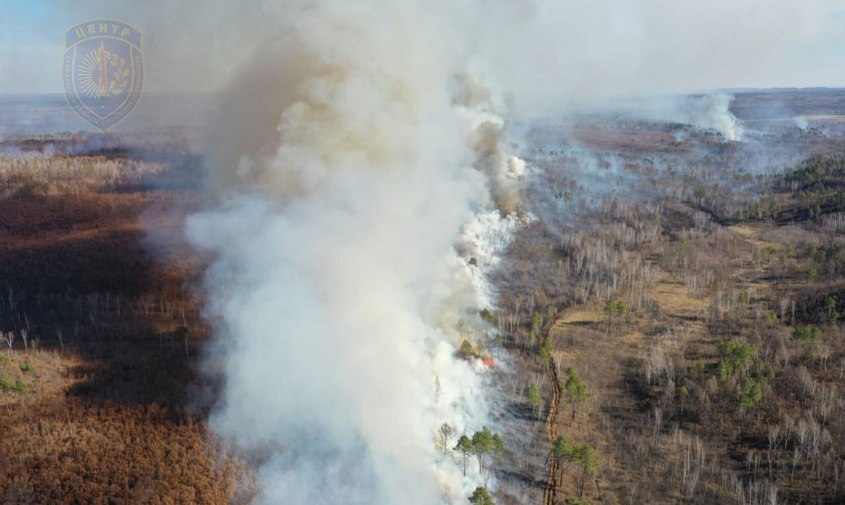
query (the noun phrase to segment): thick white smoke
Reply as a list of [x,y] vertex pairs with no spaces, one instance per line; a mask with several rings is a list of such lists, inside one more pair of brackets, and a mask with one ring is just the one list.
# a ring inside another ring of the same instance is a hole
[[609,101],[606,105],[611,110],[616,111],[641,119],[681,123],[691,125],[700,129],[716,131],[727,141],[742,141],[743,129],[739,121],[730,110],[730,105],[734,97],[726,93],[715,92],[707,94],[700,94],[685,96],[665,96],[645,97],[633,99]]
[[702,128],[714,130],[720,133],[726,140],[735,141],[742,140],[743,128],[730,110],[730,104],[734,97],[723,93],[693,97],[690,101],[688,122]]
[[460,433],[481,429],[488,409],[479,373],[455,355],[457,346],[478,320],[478,300],[464,262],[454,249],[464,225],[491,204],[490,189],[504,195],[508,177],[497,173],[519,165],[495,145],[502,125],[493,117],[492,101],[474,99],[480,87],[459,77],[468,64],[458,50],[467,40],[455,40],[440,14],[429,16],[422,1],[353,2],[328,0],[309,4],[281,34],[241,71],[227,94],[222,116],[240,119],[222,124],[212,136],[216,181],[223,189],[225,204],[189,220],[190,239],[217,258],[207,277],[211,316],[220,321],[218,331],[225,362],[225,388],[211,424],[222,434],[247,446],[266,449],[259,504],[426,505],[464,501],[478,480],[473,472],[465,480],[454,456],[439,457],[433,440],[438,426],[447,421]]

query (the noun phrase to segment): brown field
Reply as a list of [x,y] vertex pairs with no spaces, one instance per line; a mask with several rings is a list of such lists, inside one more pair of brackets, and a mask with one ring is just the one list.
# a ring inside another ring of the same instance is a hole
[[[193,399],[202,383],[196,371],[197,358],[208,331],[200,321],[189,289],[204,262],[183,244],[181,228],[185,214],[201,202],[188,187],[198,183],[196,167],[190,183],[183,153],[175,151],[170,158],[158,151],[152,162],[120,153],[16,157],[0,156],[0,328],[16,338],[0,355],[0,402],[0,423],[3,427],[3,441],[0,445],[0,504],[214,504],[247,503],[254,490],[254,478],[236,452],[215,439],[204,422],[208,406]],[[187,337],[176,331],[182,325],[188,328]]]

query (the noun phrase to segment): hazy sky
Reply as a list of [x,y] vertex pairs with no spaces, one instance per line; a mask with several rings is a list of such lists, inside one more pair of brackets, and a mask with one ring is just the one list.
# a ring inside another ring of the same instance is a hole
[[0,3],[0,70],[0,93],[55,92],[62,92],[61,71],[65,25],[65,19],[52,11],[47,3],[41,0],[5,0]]
[[[660,92],[675,88],[681,90],[723,87],[845,86],[845,2],[837,0],[788,1],[738,0],[734,3],[713,1],[712,15],[698,21],[703,8],[710,9],[711,2],[700,0],[677,0],[666,21],[655,19],[667,3],[660,0],[639,0],[626,3],[609,0],[559,1],[561,15],[569,20],[576,14],[585,14],[585,20],[569,25],[567,21],[542,24],[548,30],[569,31],[570,35],[549,34],[547,45],[560,41],[560,68],[575,62],[581,65],[566,70],[567,79],[585,72],[585,88],[594,86],[595,77],[616,64],[638,67],[639,73],[626,69],[610,76],[617,81],[629,71],[632,79],[659,74]],[[0,0],[0,93],[62,93],[61,72],[64,32],[76,23],[98,17],[112,17],[133,24],[143,32],[148,66],[146,91],[170,91],[181,80],[160,78],[156,74],[173,76],[173,69],[183,68],[170,62],[155,67],[171,54],[179,54],[178,44],[207,40],[208,51],[219,50],[220,43],[243,44],[249,29],[225,27],[225,20],[233,12],[261,12],[260,1],[238,7],[236,2],[203,2],[204,20],[179,23],[180,7],[153,0],[145,2],[127,0],[63,2],[44,0]],[[707,70],[691,76],[687,65],[680,72],[686,75],[672,80],[670,63],[658,62],[661,52],[684,51],[688,30],[698,43],[689,43],[688,60],[700,59]],[[197,83],[186,84],[192,79],[202,83],[214,82],[214,78],[201,79],[211,69],[199,65],[186,76],[183,92],[197,88]],[[595,59],[592,52],[597,40],[590,40],[575,50],[582,29],[587,40],[595,33],[602,34]],[[806,11],[807,15],[796,29],[783,23]],[[214,61],[213,72],[226,74],[227,59]],[[762,27],[768,39],[745,34],[746,24],[759,33]],[[514,37],[516,52],[522,51],[519,39],[529,31],[507,34]],[[192,52],[203,51],[202,44],[190,46]],[[532,70],[515,65],[521,75]],[[690,28],[670,26],[688,21]],[[176,33],[187,25],[191,34]],[[740,48],[737,55],[731,54],[734,43]],[[642,59],[630,57],[641,53],[648,55]],[[237,47],[224,48],[237,54]],[[584,59],[593,63],[592,67],[583,64]],[[543,66],[556,66],[552,61]]]

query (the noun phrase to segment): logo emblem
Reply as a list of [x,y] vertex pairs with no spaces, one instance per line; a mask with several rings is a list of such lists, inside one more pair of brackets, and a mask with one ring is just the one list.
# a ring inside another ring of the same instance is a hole
[[65,93],[69,103],[84,120],[101,130],[105,130],[128,116],[140,99],[143,86],[143,60],[140,32],[129,24],[113,20],[96,20],[82,23],[68,30],[65,36],[66,42],[63,69],[63,78]]

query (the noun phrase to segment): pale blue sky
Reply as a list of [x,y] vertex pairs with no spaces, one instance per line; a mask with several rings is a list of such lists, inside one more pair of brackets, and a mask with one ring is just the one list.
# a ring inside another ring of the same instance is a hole
[[[62,93],[61,68],[65,31],[77,22],[98,17],[115,17],[135,25],[145,34],[145,22],[155,18],[154,5],[164,13],[167,3],[147,1],[115,0],[108,2],[57,0],[0,0],[0,93]],[[722,74],[713,72],[684,81],[684,86],[694,88],[699,79],[708,87],[845,86],[845,0],[818,0],[830,2],[834,7],[823,10],[825,18],[819,20],[817,29],[790,40],[788,47],[780,47],[775,55],[762,49],[760,59],[764,64],[748,65],[749,70],[739,74],[736,68],[744,68],[741,62],[731,61],[723,46],[709,55],[717,62],[723,57],[733,65]],[[152,46],[147,53],[148,64],[155,66],[153,48],[158,41],[148,39]],[[794,8],[802,8],[803,0],[795,0]],[[730,35],[740,41],[743,36],[742,32]],[[158,34],[161,39],[166,36],[167,32]],[[713,26],[714,32],[719,30],[720,26]],[[196,37],[208,36],[199,32]],[[695,2],[704,0],[677,0]],[[208,0],[210,5],[216,5],[212,0]]]
[[67,28],[64,16],[60,15],[45,0],[0,0],[0,80],[0,93],[43,92],[61,92],[61,74],[62,56],[64,49],[64,33]]

